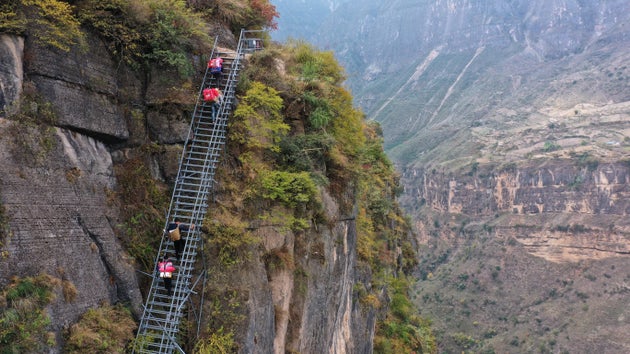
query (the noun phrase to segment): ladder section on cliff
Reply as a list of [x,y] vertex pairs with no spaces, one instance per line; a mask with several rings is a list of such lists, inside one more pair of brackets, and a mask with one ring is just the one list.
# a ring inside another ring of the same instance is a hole
[[[196,285],[205,280],[205,271],[195,268],[198,250],[202,254],[203,244],[201,237],[201,230],[215,181],[214,177],[226,138],[227,121],[234,107],[235,91],[242,60],[246,54],[263,48],[261,39],[254,36],[262,31],[246,31],[242,30],[236,52],[219,49],[215,43],[210,58],[220,56],[224,59],[223,70],[220,80],[211,75],[209,68],[206,69],[192,117],[188,136],[185,142],[166,220],[165,229],[177,218],[184,225],[195,225],[187,230],[180,230],[184,245],[179,259],[172,262],[177,269],[173,274],[171,295],[167,294],[162,279],[153,271],[151,286],[145,303],[144,310],[134,345],[133,353],[162,353],[185,352],[178,344],[179,327],[188,305],[193,312],[191,296],[203,291],[195,291]],[[216,85],[222,93],[223,98],[213,112],[211,104],[203,101],[203,89]],[[163,255],[173,256],[174,252],[174,244],[168,238],[165,232],[155,259],[155,268]],[[199,301],[199,310],[194,313],[196,321],[200,321],[202,301]]]

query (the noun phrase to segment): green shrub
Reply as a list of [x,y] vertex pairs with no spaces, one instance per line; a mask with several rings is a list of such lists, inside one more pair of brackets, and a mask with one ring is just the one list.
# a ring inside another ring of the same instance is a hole
[[287,41],[287,48],[298,65],[292,66],[293,73],[301,79],[307,82],[319,81],[335,85],[339,84],[343,81],[344,77],[342,68],[335,59],[332,52],[326,52],[318,51],[311,45],[303,41]]
[[234,113],[234,117],[236,120],[232,125],[232,131],[230,137],[232,140],[242,144],[249,150],[261,150],[280,151],[278,144],[282,137],[286,135],[289,131],[289,126],[284,122],[281,113],[283,102],[281,98],[276,90],[261,83],[257,82],[253,82],[250,88],[240,102]]
[[317,190],[315,184],[312,180],[307,172],[300,172],[296,173],[280,171],[271,171],[262,175],[261,179],[262,187],[262,197],[268,199],[281,202],[284,205],[290,208],[294,208],[301,204],[302,205],[315,201]]
[[545,152],[550,152],[558,150],[562,147],[561,146],[551,141],[547,141],[544,143],[543,150]]
[[14,280],[1,294],[0,305],[0,353],[23,353],[46,352],[48,347],[52,345],[47,329],[50,324],[50,319],[45,308],[54,298],[53,288],[59,281],[47,275],[42,275],[35,277],[28,277]]
[[236,348],[236,344],[234,340],[234,334],[230,331],[226,333],[223,327],[216,331],[210,334],[209,337],[201,341],[197,342],[194,349],[194,354],[226,354],[235,352]]
[[266,28],[273,29],[277,29],[277,24],[275,20],[279,15],[276,10],[275,6],[271,4],[269,0],[188,0],[187,3],[193,8],[205,14],[209,18],[213,20],[219,20],[230,25],[231,29],[236,33],[243,28],[252,29],[261,29]]
[[409,298],[409,288],[410,284],[406,277],[388,279],[388,291],[392,299],[390,303],[390,309],[385,319],[378,322],[374,340],[374,353],[437,353],[437,344],[430,327],[430,322],[414,314],[416,311],[412,303]]
[[459,346],[465,349],[470,349],[476,347],[479,343],[479,341],[470,336],[463,333],[456,333],[452,335],[452,337],[453,341]]
[[85,40],[85,36],[80,27],[80,23],[73,13],[73,7],[66,2],[55,0],[9,0],[8,2],[0,6],[0,32],[7,32],[21,35],[27,32],[31,35],[34,40],[41,45],[47,45],[67,52],[74,44],[83,44]]
[[251,252],[249,248],[253,245],[257,244],[260,240],[252,235],[251,232],[245,229],[245,225],[228,225],[215,222],[211,222],[204,225],[207,229],[207,234],[211,235],[208,242],[212,249],[217,253],[216,257],[224,267],[228,267],[240,264],[249,259]]
[[0,5],[0,33],[7,33],[22,34],[27,27],[27,19],[21,16],[17,7],[18,1],[10,1],[10,2]]
[[290,136],[284,138],[279,142],[280,150],[277,158],[282,168],[294,172],[307,171],[311,172],[316,171],[325,171],[327,156],[334,143],[332,137],[325,134],[319,133],[317,134],[310,134]]
[[166,189],[157,181],[153,179],[151,173],[142,158],[132,158],[120,165],[116,165],[114,169],[118,182],[117,198],[121,203],[121,214],[125,222],[121,226],[125,234],[123,240],[129,253],[147,270],[152,270],[154,265],[155,250],[160,241],[164,224],[163,211],[167,209],[169,201]]
[[333,114],[332,113],[328,102],[326,99],[318,97],[312,92],[308,91],[303,93],[303,98],[310,108],[309,121],[313,128],[318,129],[325,128],[333,118]]
[[127,345],[134,337],[134,332],[136,324],[129,310],[119,305],[114,306],[105,306],[93,309],[88,309],[81,317],[78,322],[71,326],[65,335],[66,340],[64,347],[64,352],[69,354],[78,353],[124,353]]
[[192,67],[190,55],[208,50],[209,37],[206,30],[207,26],[200,13],[195,12],[188,8],[184,0],[110,0],[106,1],[96,0],[87,0],[80,4],[79,12],[82,23],[92,28],[104,38],[109,49],[112,54],[134,68],[147,68],[153,66],[176,69],[182,77],[192,74]]

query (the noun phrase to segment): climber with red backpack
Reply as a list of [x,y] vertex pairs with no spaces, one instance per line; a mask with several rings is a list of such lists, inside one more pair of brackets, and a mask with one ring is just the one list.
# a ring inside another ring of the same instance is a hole
[[215,84],[210,87],[203,90],[203,96],[204,102],[209,102],[211,105],[212,118],[214,119],[218,112],[220,103],[222,99],[222,94],[216,86]]
[[167,295],[170,296],[172,293],[172,280],[173,272],[177,269],[173,265],[172,261],[165,255],[162,259],[158,264],[157,270],[160,278],[162,278],[164,282],[164,286],[167,291]]
[[208,62],[208,67],[215,81],[216,85],[220,85],[222,76],[222,69],[223,59],[218,55],[216,55],[215,58],[210,59]]

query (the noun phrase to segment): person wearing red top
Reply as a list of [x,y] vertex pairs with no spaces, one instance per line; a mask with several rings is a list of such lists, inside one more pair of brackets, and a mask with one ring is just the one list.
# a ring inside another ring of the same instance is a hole
[[173,265],[168,256],[164,256],[161,262],[158,263],[158,270],[160,278],[162,278],[164,282],[164,286],[167,291],[167,295],[170,296],[172,287],[172,274],[176,269]]
[[207,88],[203,90],[203,97],[205,102],[210,102],[211,106],[212,116],[212,118],[216,118],[215,117],[218,112],[220,102],[222,98],[222,94],[214,84],[211,88]]
[[208,63],[208,67],[210,70],[210,72],[214,78],[217,85],[221,83],[223,59],[219,56],[218,55],[214,58],[209,60]]

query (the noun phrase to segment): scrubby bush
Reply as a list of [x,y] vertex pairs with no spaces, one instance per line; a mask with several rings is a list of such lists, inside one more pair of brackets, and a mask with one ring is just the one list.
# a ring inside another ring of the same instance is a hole
[[124,232],[123,241],[129,253],[147,270],[152,270],[156,247],[160,240],[164,223],[162,211],[168,207],[168,198],[165,187],[153,178],[142,158],[134,158],[126,161],[122,164],[115,166],[114,170],[118,181],[117,200],[121,202],[120,210],[125,222],[120,226]]
[[195,12],[188,8],[184,0],[88,0],[81,3],[79,11],[82,23],[91,28],[104,38],[107,45],[113,56],[122,60],[132,67],[145,69],[154,66],[176,69],[183,77],[192,74],[191,54],[206,52],[210,42],[207,32],[207,25],[200,13]]
[[9,0],[0,6],[0,32],[11,33],[22,35],[28,33],[35,41],[41,45],[47,45],[67,52],[73,45],[83,43],[85,39],[83,33],[80,29],[80,22],[74,14],[72,5],[62,1],[56,0]]
[[46,352],[50,347],[55,345],[53,338],[52,342],[47,329],[50,324],[50,319],[45,308],[54,298],[53,288],[59,284],[59,280],[46,275],[42,275],[35,277],[17,278],[5,289],[0,294],[0,353],[25,353]]
[[283,102],[276,90],[261,83],[254,82],[240,102],[234,113],[235,122],[231,126],[232,130],[231,139],[243,145],[248,151],[257,152],[261,152],[265,150],[272,151],[279,151],[280,149],[278,144],[283,136],[287,134],[289,130],[289,126],[284,122],[281,113]]
[[126,346],[134,337],[134,332],[136,325],[129,310],[119,305],[114,306],[105,306],[89,310],[81,316],[78,322],[72,325],[66,333],[66,342],[64,346],[64,352],[69,354],[90,353],[125,353]]

